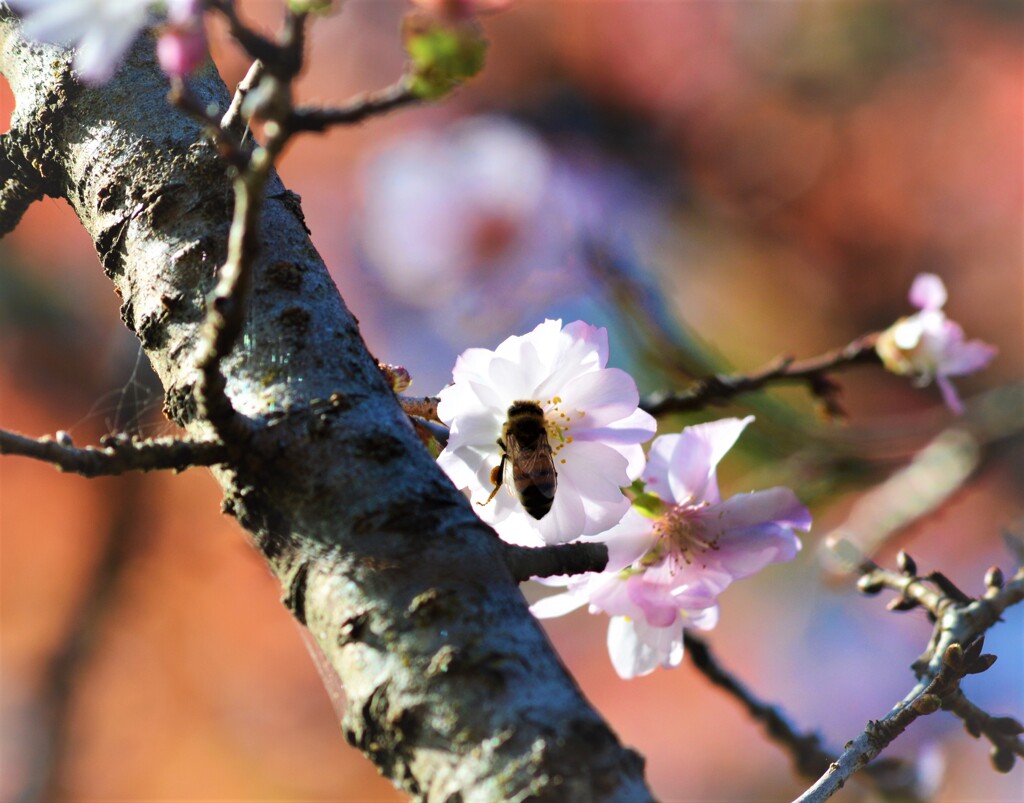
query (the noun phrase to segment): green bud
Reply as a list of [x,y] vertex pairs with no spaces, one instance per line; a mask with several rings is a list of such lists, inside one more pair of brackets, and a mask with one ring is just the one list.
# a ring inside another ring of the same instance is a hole
[[411,60],[409,73],[411,90],[419,97],[428,100],[434,100],[447,94],[465,80],[477,74],[484,66],[487,44],[479,27],[473,23],[448,24],[413,12],[403,20],[403,37],[405,48]]

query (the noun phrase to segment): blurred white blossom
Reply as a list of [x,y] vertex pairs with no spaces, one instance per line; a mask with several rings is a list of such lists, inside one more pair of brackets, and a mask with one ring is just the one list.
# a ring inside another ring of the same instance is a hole
[[583,266],[585,240],[608,249],[623,240],[651,243],[650,230],[661,224],[649,201],[628,172],[578,147],[563,153],[525,125],[496,115],[468,118],[442,130],[409,134],[380,150],[366,166],[361,176],[362,214],[357,229],[364,265],[393,297],[428,316],[430,328],[461,347],[468,337],[480,339],[519,328],[527,319],[585,295],[590,278]]

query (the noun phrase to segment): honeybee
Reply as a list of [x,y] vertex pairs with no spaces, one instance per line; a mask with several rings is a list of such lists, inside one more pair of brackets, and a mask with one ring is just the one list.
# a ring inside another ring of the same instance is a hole
[[541,519],[550,511],[556,490],[557,476],[552,450],[548,440],[543,410],[537,403],[529,401],[516,401],[508,408],[508,417],[502,428],[502,436],[496,441],[502,451],[501,462],[492,470],[490,478],[494,488],[484,505],[491,501],[503,484],[514,493],[527,512],[535,519]]

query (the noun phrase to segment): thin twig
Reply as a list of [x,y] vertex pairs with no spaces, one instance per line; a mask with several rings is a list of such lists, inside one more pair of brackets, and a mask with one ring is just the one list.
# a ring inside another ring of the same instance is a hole
[[[907,695],[881,720],[869,721],[863,732],[849,743],[840,758],[798,799],[797,803],[820,803],[840,789],[852,775],[865,766],[917,718],[948,706],[960,715],[969,714],[976,720],[975,707],[968,708],[958,697],[959,680],[966,675],[983,672],[994,662],[995,656],[981,654],[984,634],[1000,620],[1000,615],[1010,606],[1024,600],[1024,567],[1004,586],[1001,576],[990,571],[985,594],[981,599],[969,599],[942,574],[934,572],[924,577],[919,576],[913,560],[901,552],[899,573],[881,568],[866,560],[862,567],[863,575],[857,586],[866,593],[874,594],[886,589],[898,591],[900,596],[888,607],[894,610],[924,609],[935,624],[927,650],[913,665],[918,681]],[[1021,754],[1019,734],[1023,729],[1014,719],[990,718],[1000,723],[998,739],[993,742],[992,761],[998,771],[1005,772],[1012,768],[1015,756]]]
[[333,108],[303,107],[295,108],[283,123],[291,132],[322,132],[331,126],[357,124],[369,118],[419,101],[420,97],[412,90],[410,81],[405,77],[383,89],[358,95],[342,106]]
[[832,762],[835,756],[823,748],[820,735],[813,733],[799,733],[779,708],[762,701],[746,688],[739,680],[720,665],[705,642],[684,630],[684,642],[686,653],[697,669],[711,682],[738,700],[755,720],[763,724],[770,738],[786,749],[790,755],[797,772],[804,776],[816,779]]
[[207,315],[201,331],[201,338],[196,358],[196,366],[199,372],[196,393],[200,415],[210,422],[219,436],[231,444],[245,439],[248,429],[226,395],[226,379],[220,369],[221,360],[228,355],[241,334],[252,281],[253,264],[258,248],[258,226],[267,171],[248,171],[235,178],[235,196],[234,217],[230,228],[227,259],[220,270],[218,283],[207,302]]
[[132,471],[172,470],[179,471],[192,467],[217,465],[226,461],[229,452],[223,442],[168,437],[138,441],[125,436],[107,436],[101,440],[102,447],[75,447],[63,433],[56,439],[49,437],[34,439],[0,429],[0,453],[27,457],[54,464],[59,470],[89,477],[120,474]]
[[869,722],[862,733],[848,744],[845,750],[818,781],[798,798],[793,803],[821,803],[839,790],[854,773],[863,768],[919,717],[933,713],[941,708],[943,698],[955,692],[961,679],[972,671],[972,664],[963,660],[964,650],[957,644],[950,647],[944,655],[938,673],[926,683],[920,683],[882,719]]
[[[806,360],[796,361],[790,358],[782,358],[755,372],[748,374],[718,375],[698,380],[691,388],[683,392],[653,394],[641,400],[640,407],[656,417],[674,413],[699,410],[711,404],[720,404],[739,394],[758,390],[770,385],[792,383],[807,383],[814,394],[825,402],[831,414],[843,415],[834,397],[839,388],[826,376],[827,372],[858,364],[874,362],[878,359],[873,347],[877,334],[870,334],[855,340],[846,346]],[[427,397],[420,399],[400,399],[404,409],[411,415],[436,419],[437,398]]]
[[265,68],[262,61],[255,59],[243,79],[237,86],[230,105],[220,120],[219,127],[235,136],[241,142],[247,123],[242,114],[242,107],[249,92],[258,85],[265,72]]
[[277,43],[253,30],[244,24],[238,16],[233,0],[210,0],[209,6],[218,11],[224,16],[228,24],[231,35],[238,41],[254,60],[260,60],[269,65],[277,63],[280,59],[281,48]]
[[[798,774],[811,779],[817,778],[836,760],[836,756],[824,747],[818,733],[800,733],[779,707],[762,701],[748,689],[733,675],[722,667],[706,642],[684,631],[684,642],[687,654],[694,665],[712,684],[722,689],[741,703],[754,720],[762,723],[770,739],[787,751]],[[868,769],[870,779],[878,790],[906,801],[917,799],[917,779],[912,767],[903,761],[892,760],[874,763]]]
[[125,569],[138,546],[147,518],[144,514],[145,484],[138,476],[121,481],[130,483],[109,503],[112,515],[101,552],[81,595],[81,601],[72,614],[62,641],[53,652],[43,675],[43,686],[38,715],[41,732],[35,751],[26,770],[24,784],[15,803],[35,803],[66,798],[67,752],[71,711],[75,702],[76,687],[83,675],[83,669],[101,642],[103,625],[114,607]]
[[241,135],[228,127],[197,100],[189,91],[184,81],[175,78],[171,83],[171,89],[168,95],[169,102],[202,124],[204,132],[214,144],[220,157],[237,169],[243,169],[248,164],[249,154],[244,151],[241,140]]
[[759,390],[770,385],[806,383],[812,393],[824,403],[827,415],[841,417],[845,414],[838,402],[839,386],[828,377],[826,373],[856,365],[880,361],[874,349],[877,334],[870,334],[856,339],[846,346],[809,359],[797,361],[791,358],[781,358],[750,374],[719,375],[699,380],[688,390],[678,393],[661,393],[652,395],[641,401],[641,407],[655,417],[682,412],[696,411],[713,404],[721,404],[742,393]]
[[1024,725],[1016,718],[1005,716],[992,716],[972,702],[966,697],[960,688],[954,693],[944,700],[942,707],[962,720],[966,730],[972,736],[976,738],[984,736],[992,746],[990,755],[993,763],[999,771],[1006,772],[1013,767],[1014,756],[1024,759],[1024,742],[1020,737],[1024,730]]

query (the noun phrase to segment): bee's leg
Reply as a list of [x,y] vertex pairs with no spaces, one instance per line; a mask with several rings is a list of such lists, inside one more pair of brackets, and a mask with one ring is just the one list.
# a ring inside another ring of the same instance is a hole
[[494,487],[488,498],[483,502],[478,502],[478,506],[484,506],[491,502],[500,489],[503,482],[504,470],[505,462],[507,457],[503,452],[500,464],[492,469],[490,475],[490,480]]

